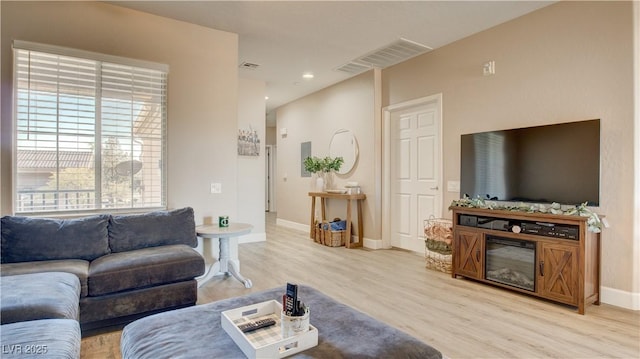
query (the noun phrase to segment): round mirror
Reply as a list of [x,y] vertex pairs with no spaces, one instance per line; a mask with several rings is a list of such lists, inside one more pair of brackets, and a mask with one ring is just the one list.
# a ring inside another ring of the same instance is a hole
[[334,133],[330,143],[329,154],[332,157],[341,157],[345,160],[340,169],[337,173],[342,174],[346,174],[352,170],[358,158],[358,144],[355,135],[350,130],[340,129]]

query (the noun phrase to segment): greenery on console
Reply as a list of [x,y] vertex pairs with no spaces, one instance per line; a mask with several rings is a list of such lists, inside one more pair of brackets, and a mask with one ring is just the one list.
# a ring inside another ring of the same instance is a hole
[[305,158],[304,162],[305,170],[311,173],[325,172],[338,171],[342,165],[344,161],[343,157],[337,157],[333,158],[328,156],[323,158],[319,158],[314,156]]
[[503,205],[493,201],[487,201],[481,198],[477,198],[473,199],[466,196],[464,198],[452,201],[451,206],[500,210],[526,212],[529,213],[546,213],[558,215],[576,215],[588,218],[587,222],[588,230],[595,233],[600,233],[602,229],[602,223],[598,215],[587,208],[587,202],[583,203],[577,206],[563,206],[555,202],[549,205],[539,204],[532,204],[520,203],[516,205]]
[[321,172],[323,164],[321,159],[317,157],[313,156],[315,157],[306,157],[303,163],[305,167],[305,170],[310,173],[316,173]]
[[337,157],[333,158],[328,156],[322,160],[323,162],[323,171],[325,172],[338,171],[343,163],[344,161],[343,157]]

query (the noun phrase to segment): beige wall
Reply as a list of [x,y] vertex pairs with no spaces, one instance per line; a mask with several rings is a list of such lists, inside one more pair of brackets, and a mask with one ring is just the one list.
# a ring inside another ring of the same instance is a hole
[[[237,182],[238,166],[236,140],[237,136],[238,86],[237,59],[237,35],[142,13],[98,2],[3,2],[1,4],[1,26],[2,144],[1,158],[2,176],[2,214],[11,214],[11,98],[12,59],[11,40],[15,39],[43,43],[168,64],[170,69],[168,87],[168,208],[190,206],[195,209],[197,224],[225,213],[232,217],[237,215]],[[208,192],[212,181],[222,183],[223,193],[214,195]]]
[[[277,211],[279,220],[308,225],[310,218],[310,198],[307,193],[312,189],[312,177],[301,177],[301,157],[300,153],[301,143],[311,141],[312,156],[324,157],[329,155],[329,144],[334,132],[340,129],[349,129],[355,134],[359,147],[359,158],[353,170],[345,175],[335,175],[335,183],[337,187],[343,187],[347,181],[355,181],[360,184],[364,193],[370,196],[374,190],[374,129],[373,125],[374,109],[374,81],[373,70],[320,91],[312,95],[281,107],[277,111]],[[374,228],[374,201],[366,200],[364,204],[363,217],[364,235],[369,238],[378,239],[379,235]],[[333,202],[327,213],[331,220],[335,217],[346,218],[346,203]],[[282,128],[287,128],[287,134],[284,138],[279,134]],[[355,219],[355,208],[353,212]]]
[[[637,309],[640,274],[638,270],[640,258],[634,257],[633,228],[634,140],[632,129],[634,125],[633,81],[634,67],[632,2],[561,2],[482,32],[382,71],[382,107],[439,93],[443,93],[443,182],[459,180],[459,136],[464,133],[601,118],[601,206],[595,209],[606,216],[612,226],[602,234],[602,281],[604,302]],[[314,155],[325,149],[317,147],[318,138],[328,138],[328,131],[317,123],[340,116],[344,109],[328,103],[327,97],[349,99],[349,94],[340,93],[342,87],[348,88],[361,80],[356,78],[289,104],[278,110],[278,127],[296,127],[286,139],[278,138],[278,146],[299,150],[299,143],[312,138]],[[309,179],[301,179],[295,170],[299,164],[297,156],[279,148],[279,160],[293,164],[278,166],[279,193],[295,193],[295,199],[279,196],[279,219],[307,224],[309,215],[304,207],[308,202],[303,199]],[[349,126],[370,126],[357,130],[373,137],[374,116],[368,113],[366,118],[345,118]],[[347,110],[372,108],[372,99],[366,97],[359,103],[355,98],[342,104]],[[496,64],[496,76],[482,76],[482,64],[493,59]],[[450,214],[446,207],[460,194],[444,192],[443,213]],[[374,192],[368,188],[368,205],[374,204]],[[366,221],[383,220],[370,217],[374,210],[369,206]],[[371,94],[375,90],[362,87],[360,92]],[[284,173],[288,173],[288,182],[280,180]],[[367,186],[373,186],[373,178],[367,178]],[[373,170],[368,170],[364,176],[374,176]],[[376,150],[380,150],[381,143],[375,143]],[[373,232],[365,228],[365,236]]]
[[240,79],[239,84],[238,115],[238,130],[246,130],[251,128],[257,131],[260,142],[260,151],[259,156],[238,156],[238,187],[237,196],[238,206],[237,221],[252,223],[254,227],[250,236],[244,240],[250,241],[266,240],[265,225],[265,178],[266,174],[265,165],[265,139],[266,135],[265,126],[265,97],[266,87],[263,81]]
[[[444,181],[459,180],[460,134],[480,131],[601,118],[601,204],[597,211],[606,215],[612,226],[602,234],[602,286],[631,292],[634,278],[632,274],[633,262],[632,249],[633,149],[633,54],[631,3],[563,2],[478,34],[387,70],[383,72],[383,105],[394,104],[422,95],[443,92],[444,136]],[[496,76],[482,77],[482,64],[489,60],[496,60]],[[458,194],[447,193],[446,204]],[[423,80],[415,82],[416,74]]]
[[266,145],[277,145],[277,140],[276,127],[267,127],[266,130]]

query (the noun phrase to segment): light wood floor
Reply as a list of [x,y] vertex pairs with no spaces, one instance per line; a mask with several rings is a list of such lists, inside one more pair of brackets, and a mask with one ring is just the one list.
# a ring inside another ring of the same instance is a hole
[[[398,328],[433,346],[451,358],[640,358],[640,312],[626,310],[605,304],[587,307],[585,316],[579,315],[572,308],[463,279],[452,279],[450,275],[426,269],[423,257],[414,253],[398,250],[377,250],[336,248],[324,247],[310,240],[307,233],[276,226],[274,214],[267,214],[267,242],[240,245],[239,253],[242,274],[253,281],[253,288],[247,289],[232,277],[215,277],[198,292],[198,304],[277,287],[285,287],[287,281],[311,286],[390,325]],[[119,348],[120,330],[82,339],[82,358],[120,358]]]

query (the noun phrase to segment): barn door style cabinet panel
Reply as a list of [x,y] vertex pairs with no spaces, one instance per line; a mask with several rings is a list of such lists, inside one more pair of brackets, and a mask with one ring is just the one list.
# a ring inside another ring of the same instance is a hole
[[459,207],[451,207],[453,214],[453,239],[452,274],[453,278],[462,277],[532,295],[576,307],[580,314],[584,314],[586,304],[599,304],[600,286],[600,235],[587,230],[586,217]]

